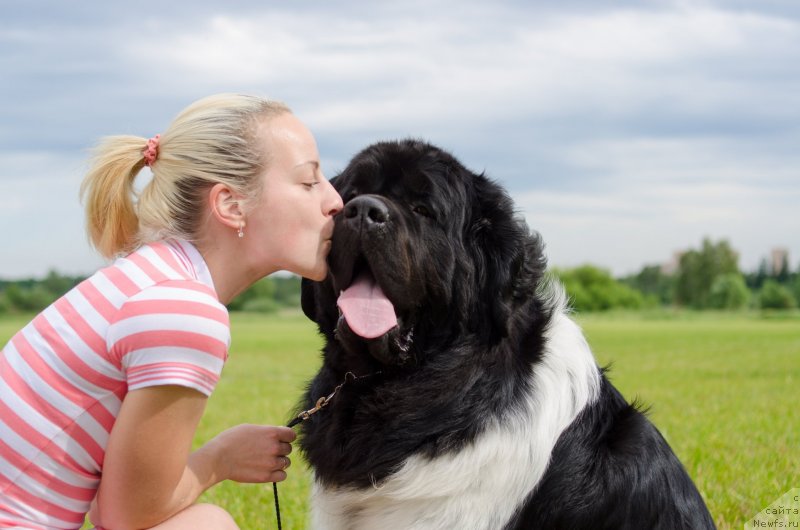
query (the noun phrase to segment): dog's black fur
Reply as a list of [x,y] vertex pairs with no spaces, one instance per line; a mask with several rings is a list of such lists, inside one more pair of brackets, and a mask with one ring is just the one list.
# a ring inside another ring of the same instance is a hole
[[[346,383],[329,406],[303,424],[301,446],[321,488],[364,490],[381,486],[413,455],[430,459],[458,453],[477,441],[490,425],[505,421],[537,392],[529,383],[547,351],[546,331],[556,312],[562,311],[543,288],[546,264],[541,241],[513,211],[513,202],[502,188],[485,177],[471,172],[448,153],[422,141],[379,142],[360,152],[333,182],[345,201],[344,210],[337,215],[327,279],[322,282],[303,281],[302,303],[305,313],[316,322],[325,340],[323,365],[309,387],[301,408],[306,409],[345,380],[347,371],[366,378]],[[714,524],[698,491],[662,436],[639,410],[625,401],[600,370],[598,398],[584,407],[559,436],[541,480],[514,502],[515,512],[497,528],[646,529],[714,528]],[[366,340],[354,334],[337,310],[337,295],[364,269],[369,269],[395,308],[399,325],[378,339]]]

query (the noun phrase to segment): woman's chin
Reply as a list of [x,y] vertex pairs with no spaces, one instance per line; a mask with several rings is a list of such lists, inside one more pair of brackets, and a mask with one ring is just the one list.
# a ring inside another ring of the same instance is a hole
[[313,267],[309,267],[290,271],[304,278],[314,281],[322,281],[327,277],[328,271],[327,263],[323,260],[321,263]]
[[302,276],[313,281],[318,281],[316,282],[322,281],[326,278],[327,274],[327,266],[324,270],[320,271],[314,271],[314,273],[306,275]]

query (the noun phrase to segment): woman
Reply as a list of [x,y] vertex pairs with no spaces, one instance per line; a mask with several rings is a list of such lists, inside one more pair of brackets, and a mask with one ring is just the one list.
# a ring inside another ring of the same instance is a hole
[[[163,135],[148,139],[126,136],[110,137],[100,144],[81,188],[91,242],[106,258],[118,258],[51,305],[11,339],[0,355],[0,527],[35,528],[80,528],[88,510],[93,524],[108,529],[144,528],[171,529],[233,529],[237,526],[225,510],[209,504],[193,504],[201,493],[222,480],[259,483],[285,480],[294,432],[286,427],[237,425],[191,453],[192,438],[226,359],[230,336],[226,304],[257,280],[280,269],[318,280],[325,277],[334,216],[342,207],[342,200],[323,176],[313,135],[284,105],[245,95],[219,95],[199,100],[181,113]],[[148,165],[153,177],[137,195],[134,179]]]

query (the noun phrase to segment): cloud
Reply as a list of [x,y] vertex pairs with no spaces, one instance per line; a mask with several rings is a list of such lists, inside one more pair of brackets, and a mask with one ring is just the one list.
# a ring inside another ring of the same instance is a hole
[[64,157],[44,151],[17,154],[5,152],[0,154],[0,181],[3,185],[4,191],[0,204],[0,242],[5,250],[0,261],[0,278],[41,276],[51,269],[56,269],[63,273],[83,274],[98,267],[103,262],[90,250],[84,234],[82,209],[79,203],[78,190],[83,171],[83,161],[76,156]]
[[[131,5],[93,1],[70,7],[51,1],[49,19],[23,4],[12,9],[0,27],[0,65],[8,82],[0,86],[1,182],[9,186],[48,176],[48,184],[17,187],[0,222],[26,225],[38,238],[31,248],[49,248],[48,229],[55,224],[71,231],[71,255],[91,256],[82,234],[82,216],[76,198],[81,158],[100,135],[123,133],[150,135],[163,129],[187,103],[215,91],[257,92],[287,101],[316,133],[327,174],[343,168],[350,156],[374,140],[407,136],[425,137],[453,152],[475,171],[484,170],[509,188],[535,226],[543,226],[558,259],[592,261],[625,272],[698,242],[703,235],[726,237],[743,253],[742,265],[754,264],[774,243],[792,247],[793,260],[800,256],[799,223],[787,210],[797,196],[800,167],[800,108],[796,103],[800,58],[800,13],[794,4],[777,0],[706,2],[662,0],[654,2],[446,2],[433,5],[416,0],[399,4],[362,2],[265,4],[247,1],[224,7],[215,2],[171,3],[146,13]],[[32,249],[12,265],[4,259],[0,275],[38,273],[62,262]],[[55,220],[50,211],[69,200],[73,206]],[[84,257],[87,269],[97,261]]]
[[797,170],[800,160],[786,168],[780,161],[756,154],[733,156],[738,146],[715,140],[670,140],[635,140],[628,142],[600,142],[577,146],[563,156],[578,164],[583,164],[597,177],[592,185],[570,190],[536,190],[516,194],[515,198],[531,227],[544,233],[554,263],[571,266],[586,262],[604,264],[616,274],[635,273],[643,263],[662,264],[676,251],[698,246],[703,238],[728,239],[741,253],[740,267],[752,271],[772,247],[795,244],[800,223],[795,212],[800,200]]
[[124,54],[130,63],[143,62],[153,86],[172,86],[177,91],[209,92],[225,86],[257,87],[287,101],[298,108],[319,134],[387,134],[418,131],[459,143],[485,143],[488,129],[496,146],[512,139],[517,131],[545,143],[555,128],[554,141],[571,142],[606,136],[690,135],[695,136],[745,134],[768,127],[786,130],[798,122],[800,108],[790,102],[799,73],[786,72],[786,58],[800,59],[800,25],[795,21],[769,15],[679,4],[656,10],[614,10],[586,13],[538,11],[523,4],[497,7],[431,10],[423,20],[413,11],[368,13],[369,19],[328,12],[316,17],[313,13],[288,11],[220,15],[209,18],[204,24],[181,27],[161,37],[130,41]]

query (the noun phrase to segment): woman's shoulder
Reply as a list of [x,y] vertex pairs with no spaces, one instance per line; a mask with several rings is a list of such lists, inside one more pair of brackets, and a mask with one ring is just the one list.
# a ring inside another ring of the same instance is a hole
[[115,322],[132,314],[140,315],[177,314],[185,316],[201,316],[228,325],[228,310],[219,300],[211,282],[197,273],[192,259],[183,255],[174,246],[167,243],[154,243],[142,246],[133,252],[118,259],[86,280],[93,286],[93,290],[108,300],[116,309]]

